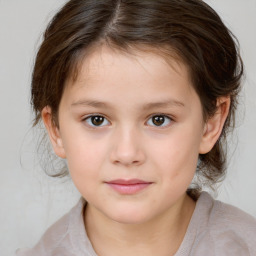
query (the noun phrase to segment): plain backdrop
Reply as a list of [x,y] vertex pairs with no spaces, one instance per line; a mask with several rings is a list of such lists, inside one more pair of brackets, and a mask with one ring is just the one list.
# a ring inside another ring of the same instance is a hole
[[[42,34],[47,23],[59,7],[67,1],[61,0],[0,0],[0,135],[0,160],[1,165],[0,178],[0,256],[14,256],[15,249],[21,247],[30,247],[36,243],[48,226],[65,213],[76,203],[80,195],[70,181],[48,178],[39,167],[39,161],[36,152],[37,134],[31,127],[32,116],[30,106],[30,79],[35,53],[40,43]],[[237,118],[237,128],[230,138],[230,148],[228,174],[227,178],[219,188],[217,198],[234,205],[256,216],[256,104],[256,29],[256,0],[208,0],[207,2],[219,13],[225,23],[236,35],[241,45],[241,54],[244,60],[246,76],[240,98],[240,105]]]

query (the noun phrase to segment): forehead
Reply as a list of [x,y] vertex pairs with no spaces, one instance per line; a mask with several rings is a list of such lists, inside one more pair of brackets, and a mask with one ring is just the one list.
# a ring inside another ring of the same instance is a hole
[[[138,45],[125,50],[119,48],[109,47],[105,45],[101,45],[88,50],[88,54],[84,55],[77,63],[74,79],[68,79],[66,85],[72,85],[81,83],[83,84],[89,80],[103,78],[101,76],[113,77],[117,74],[123,73],[125,78],[136,79],[136,74],[145,75],[145,79],[149,78],[153,79],[157,77],[158,73],[160,77],[171,72],[169,71],[174,71],[179,75],[187,78],[189,84],[193,84],[191,82],[189,69],[185,63],[181,59],[172,49],[160,48],[155,48],[151,46]],[[111,76],[110,76],[110,71],[113,76]]]
[[116,102],[121,99],[133,101],[152,100],[157,98],[164,101],[168,95],[174,97],[176,101],[188,100],[190,96],[195,94],[186,65],[177,57],[169,58],[158,53],[156,49],[144,51],[136,49],[128,52],[103,46],[93,50],[80,62],[76,80],[69,80],[64,91],[64,96],[70,98],[74,101],[78,101],[82,94],[87,97],[96,98],[103,101],[107,98]]

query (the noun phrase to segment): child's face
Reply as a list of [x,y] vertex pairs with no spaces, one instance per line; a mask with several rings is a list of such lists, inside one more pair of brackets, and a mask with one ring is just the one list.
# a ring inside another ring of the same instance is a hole
[[[116,221],[127,223],[140,223],[154,218],[176,207],[184,197],[186,191],[194,175],[201,147],[204,130],[204,124],[200,100],[192,86],[185,65],[172,61],[170,66],[160,57],[152,53],[139,53],[135,56],[114,52],[107,48],[102,48],[85,60],[76,82],[68,82],[59,107],[59,133],[57,155],[67,158],[70,173],[74,183],[91,208]],[[135,180],[136,185],[131,184]]]

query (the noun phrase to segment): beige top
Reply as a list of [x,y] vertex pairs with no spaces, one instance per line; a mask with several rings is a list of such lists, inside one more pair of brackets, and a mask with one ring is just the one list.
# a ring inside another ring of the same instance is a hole
[[[178,251],[174,256],[231,256],[256,255],[256,219],[237,208],[213,199],[208,193],[203,192],[198,200],[184,239]],[[84,226],[82,211],[85,204],[85,200],[81,198],[77,205],[68,213],[48,229],[40,240],[33,249],[19,249],[16,253],[17,256],[97,256],[87,236]]]

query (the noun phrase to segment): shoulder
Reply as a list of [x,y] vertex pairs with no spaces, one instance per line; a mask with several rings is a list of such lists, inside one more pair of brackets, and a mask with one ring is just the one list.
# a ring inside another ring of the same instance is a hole
[[16,255],[19,256],[38,256],[53,255],[72,256],[78,254],[72,254],[73,247],[73,243],[74,235],[79,235],[79,228],[81,228],[81,214],[84,204],[85,206],[85,201],[81,198],[77,204],[66,214],[46,230],[46,231],[38,243],[36,244],[34,248],[30,249],[21,249],[17,250]]
[[248,214],[240,209],[236,207],[222,202],[214,199],[207,193],[203,192],[200,198],[201,203],[208,211],[208,226],[212,228],[218,227],[218,231],[224,231],[225,229],[232,230],[237,233],[248,234],[256,234],[256,219],[252,216]]
[[198,244],[209,244],[208,251],[210,247],[216,253],[212,255],[256,255],[256,219],[238,208],[228,204],[215,200],[207,193],[203,191],[198,201],[198,208],[202,210],[197,212],[201,220],[198,235]]

